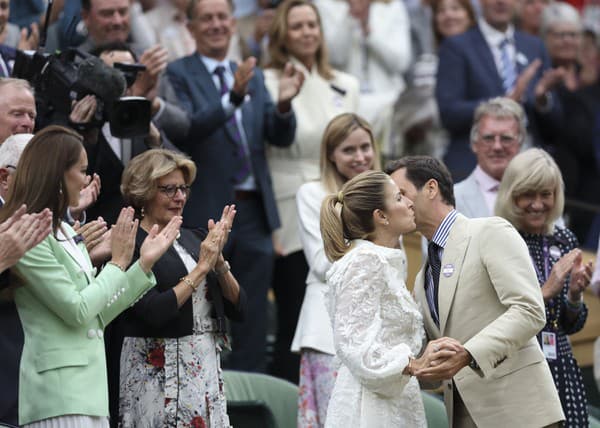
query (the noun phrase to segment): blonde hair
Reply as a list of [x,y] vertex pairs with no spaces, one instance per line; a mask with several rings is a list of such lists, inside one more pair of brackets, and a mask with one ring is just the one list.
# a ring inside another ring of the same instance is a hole
[[528,192],[539,191],[544,188],[552,188],[554,193],[554,206],[548,215],[547,222],[544,226],[544,234],[552,233],[554,223],[562,214],[564,207],[564,186],[561,173],[557,165],[550,155],[542,149],[533,148],[520,153],[512,159],[504,173],[499,189],[495,206],[495,215],[505,218],[519,230],[522,230],[523,222],[523,211],[516,206],[516,199]]
[[357,129],[363,129],[369,135],[373,152],[373,170],[381,170],[381,165],[377,145],[375,144],[371,127],[367,121],[354,113],[343,113],[333,118],[327,126],[324,132],[321,144],[320,163],[320,170],[321,180],[326,190],[330,192],[338,191],[347,180],[347,178],[341,175],[337,169],[335,164],[330,158],[337,147],[347,139],[349,135]]
[[390,177],[382,171],[365,171],[345,183],[340,191],[329,195],[325,198],[321,206],[320,227],[326,255],[330,261],[335,261],[344,256],[351,247],[349,241],[356,239],[370,239],[375,229],[373,218],[373,212],[378,209],[385,209],[385,185],[390,182]]
[[323,37],[323,28],[319,12],[316,6],[311,1],[305,0],[286,0],[277,7],[274,19],[269,30],[269,44],[268,48],[271,61],[268,66],[276,69],[283,70],[290,57],[286,44],[288,28],[288,16],[291,9],[301,6],[308,6],[312,8],[316,15],[319,28],[321,32],[321,43],[316,53],[316,64],[318,72],[322,77],[329,80],[334,77],[332,68],[329,63],[327,51]]
[[165,149],[151,149],[133,158],[129,163],[122,176],[122,181],[120,189],[126,203],[132,206],[138,214],[155,195],[158,189],[157,181],[161,178],[176,170],[181,170],[183,174],[186,185],[190,185],[194,181],[196,174],[196,166],[187,156]]

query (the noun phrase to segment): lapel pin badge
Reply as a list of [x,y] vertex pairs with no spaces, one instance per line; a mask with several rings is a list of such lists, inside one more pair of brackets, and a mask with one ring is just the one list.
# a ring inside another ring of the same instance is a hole
[[442,270],[442,274],[447,278],[451,276],[454,272],[455,269],[453,264],[447,264],[443,266]]
[[522,66],[526,66],[529,62],[526,56],[521,52],[517,52],[516,57],[516,61]]
[[560,249],[556,246],[554,245],[549,248],[549,252],[550,256],[554,259],[559,259],[561,255]]

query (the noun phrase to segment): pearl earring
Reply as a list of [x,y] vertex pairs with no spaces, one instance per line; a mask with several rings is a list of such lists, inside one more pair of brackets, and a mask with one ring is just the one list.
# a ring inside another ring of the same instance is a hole
[[141,218],[143,218],[145,214],[145,211],[143,207],[142,206],[140,214]]

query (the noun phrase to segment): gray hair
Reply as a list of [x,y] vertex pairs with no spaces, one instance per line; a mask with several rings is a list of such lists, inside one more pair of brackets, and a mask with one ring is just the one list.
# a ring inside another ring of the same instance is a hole
[[547,33],[551,28],[553,26],[560,23],[565,23],[574,24],[580,31],[584,30],[579,12],[574,7],[567,3],[563,2],[553,2],[543,9],[540,19],[540,33],[542,38],[545,38]]
[[507,97],[495,97],[480,104],[475,111],[473,123],[470,134],[470,141],[472,145],[477,141],[479,130],[481,120],[485,117],[500,118],[512,118],[517,122],[519,131],[518,140],[519,144],[522,144],[526,136],[526,129],[525,114],[523,109],[520,104]]
[[28,90],[34,96],[34,89],[27,80],[15,78],[5,77],[7,78],[0,78],[0,94],[4,88],[10,86],[11,86]]
[[545,188],[553,188],[555,203],[548,216],[545,226],[545,234],[551,233],[555,221],[562,215],[564,207],[564,186],[561,172],[553,159],[545,150],[533,148],[524,151],[513,158],[506,169],[500,184],[495,205],[495,215],[505,218],[520,231],[522,227],[523,211],[516,206],[516,198],[530,191],[540,191]]
[[22,153],[29,141],[33,138],[33,134],[23,133],[21,134],[15,134],[8,137],[0,147],[0,167],[3,168],[10,166],[16,167],[18,163]]

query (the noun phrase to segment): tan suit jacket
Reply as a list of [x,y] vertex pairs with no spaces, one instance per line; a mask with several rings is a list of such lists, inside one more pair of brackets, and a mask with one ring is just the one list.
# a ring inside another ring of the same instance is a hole
[[452,427],[453,387],[457,389],[476,426],[488,428],[501,427],[542,427],[564,419],[558,395],[548,366],[535,337],[545,324],[545,311],[542,295],[526,245],[516,230],[506,221],[497,217],[469,219],[459,214],[450,232],[442,257],[438,297],[440,328],[432,321],[424,289],[424,268],[416,276],[415,295],[423,310],[425,327],[430,339],[446,336],[459,340],[474,358],[481,369],[464,368],[457,373],[452,380],[443,382],[446,407]]

